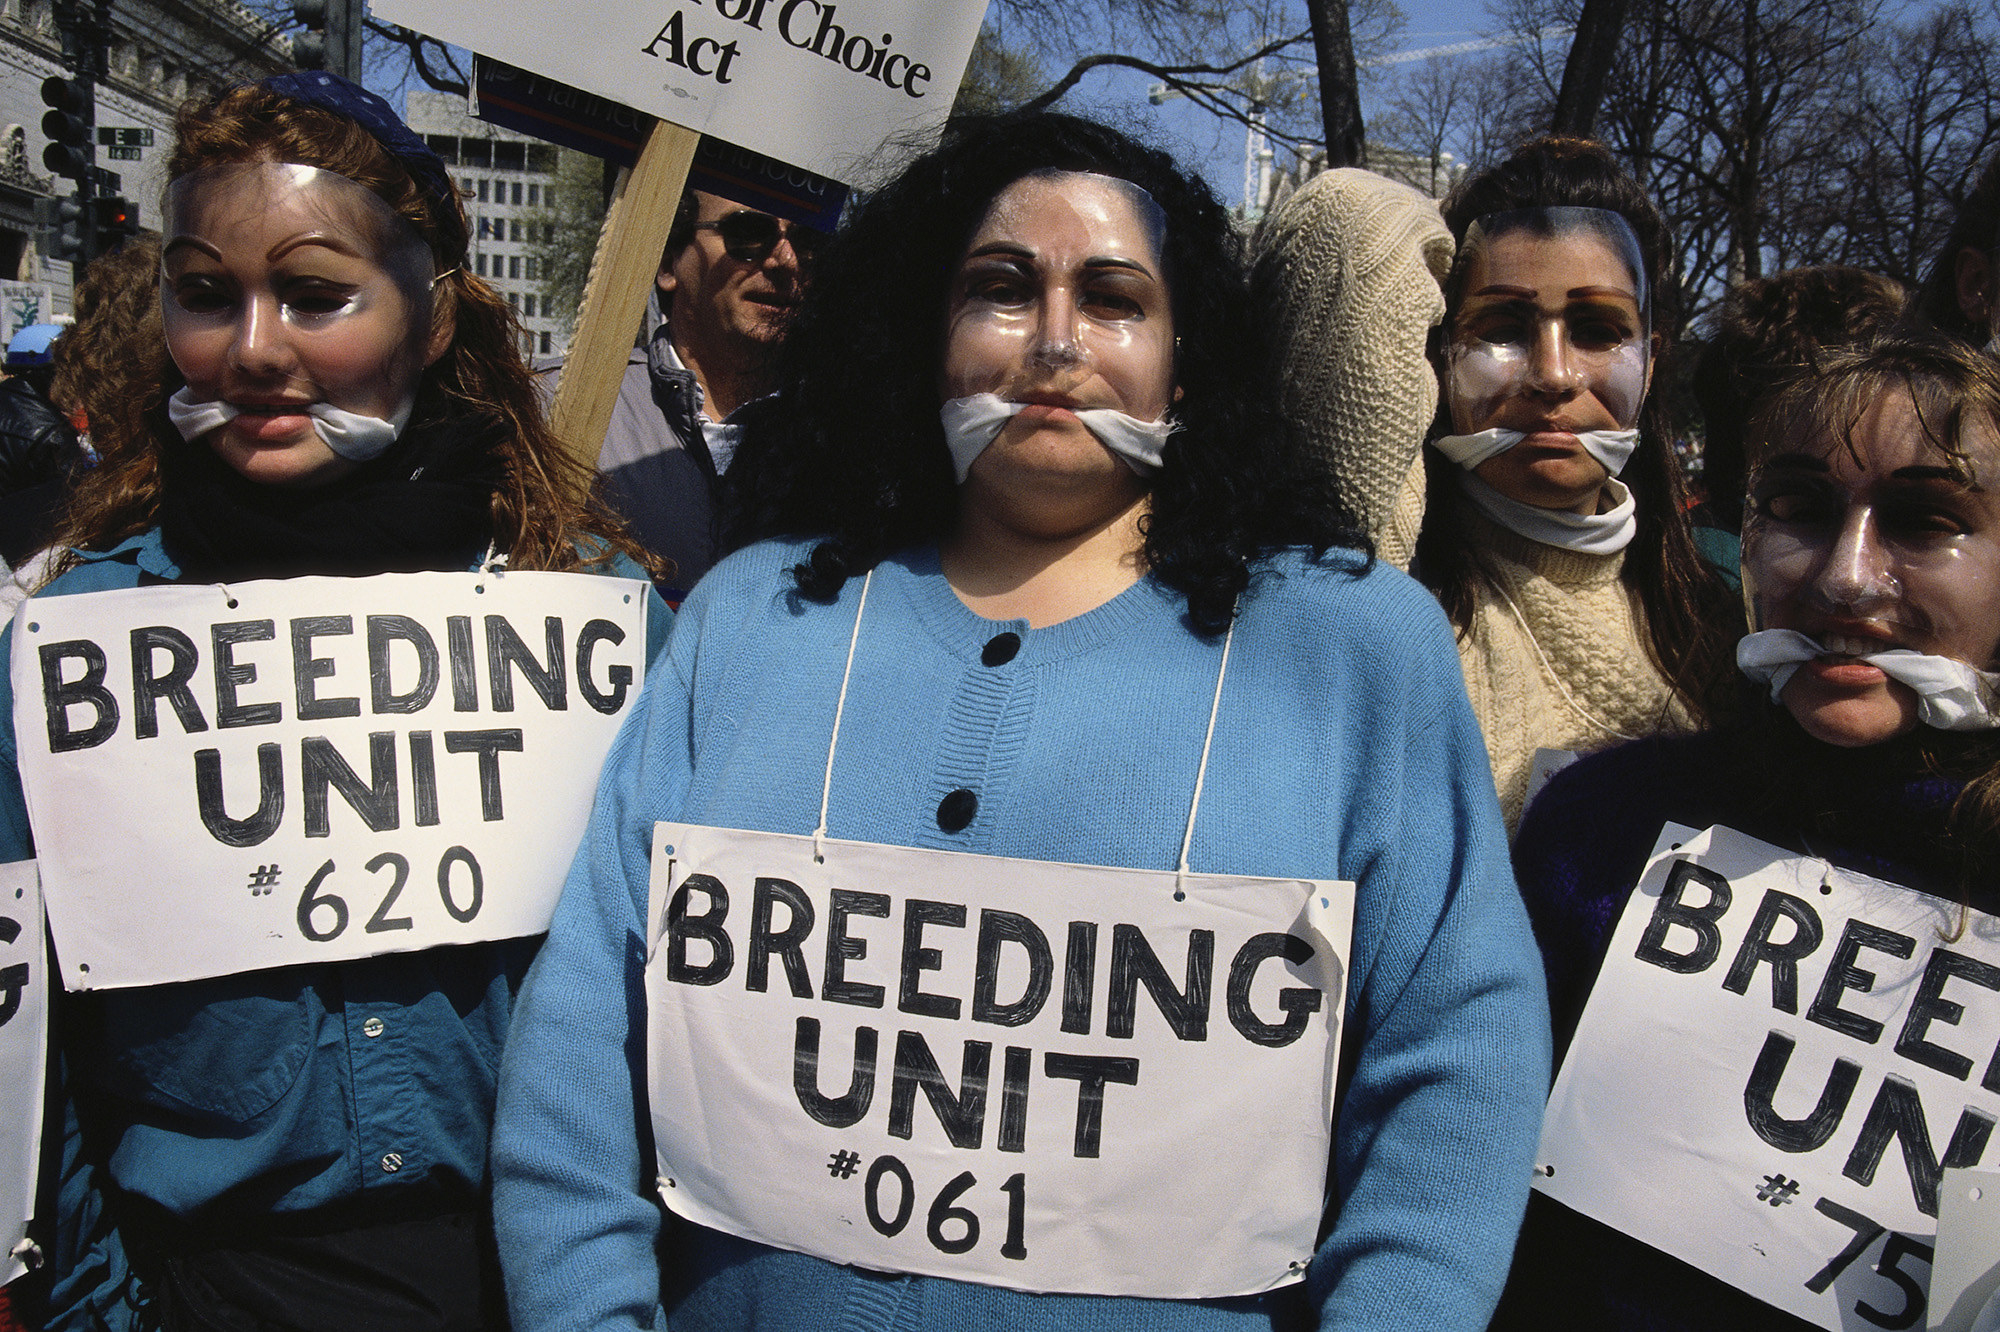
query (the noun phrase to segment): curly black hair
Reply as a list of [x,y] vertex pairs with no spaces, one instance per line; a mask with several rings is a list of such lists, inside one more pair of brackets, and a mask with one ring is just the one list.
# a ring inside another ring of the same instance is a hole
[[1168,218],[1162,265],[1179,337],[1175,365],[1177,431],[1169,440],[1142,525],[1149,572],[1187,597],[1190,624],[1208,636],[1226,629],[1256,561],[1281,547],[1306,547],[1319,557],[1333,546],[1367,547],[1325,479],[1309,470],[1283,445],[1264,334],[1249,297],[1240,238],[1214,192],[1163,154],[1102,125],[1063,115],[1038,113],[962,119],[949,125],[940,144],[864,200],[824,249],[780,357],[781,392],[749,421],[743,446],[727,475],[725,545],[774,536],[823,538],[794,574],[800,593],[820,601],[897,549],[943,540],[957,519],[957,489],[939,415],[947,304],[963,250],[998,193],[1027,174],[1051,169],[1096,173],[1129,181],[1149,192]]

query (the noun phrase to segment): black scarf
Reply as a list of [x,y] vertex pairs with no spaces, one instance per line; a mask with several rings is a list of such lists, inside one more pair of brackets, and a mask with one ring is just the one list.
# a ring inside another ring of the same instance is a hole
[[330,484],[301,489],[247,481],[204,444],[181,441],[162,419],[167,446],[162,459],[159,521],[166,550],[190,580],[221,581],[323,574],[350,576],[467,568],[492,537],[491,499],[504,476],[505,466],[495,451],[496,431],[493,422],[412,425],[387,453]]

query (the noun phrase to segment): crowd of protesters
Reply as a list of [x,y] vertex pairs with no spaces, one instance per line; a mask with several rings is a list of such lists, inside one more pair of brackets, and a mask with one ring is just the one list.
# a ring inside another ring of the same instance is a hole
[[[445,574],[470,606],[496,577],[543,572],[577,605],[608,576],[644,603],[643,682],[597,711],[626,707],[547,932],[232,969],[200,920],[144,921],[169,981],[52,992],[40,1187],[4,1318],[57,1329],[822,1329],[1767,1328],[1810,1324],[1605,1222],[1534,1195],[1545,1100],[1664,825],[1726,829],[1977,912],[2000,912],[2000,285],[2000,163],[1979,182],[1920,293],[1851,269],[1787,272],[1731,291],[1694,379],[1707,467],[1694,487],[1681,471],[1671,369],[1681,293],[1670,224],[1602,145],[1542,137],[1435,201],[1363,170],[1325,172],[1246,241],[1210,188],[1165,154],[1100,125],[1050,113],[963,120],[861,197],[831,235],[693,190],[677,215],[595,476],[554,432],[506,304],[469,270],[467,214],[443,163],[377,97],[326,74],[229,89],[181,111],[159,234],[93,266],[70,331],[21,352],[50,427],[10,448],[41,458],[33,535],[3,542],[21,595],[0,719],[0,861],[28,861],[71,820],[171,867],[179,834],[69,800],[42,759],[107,670],[76,683],[15,641],[57,597],[130,621],[134,700],[205,731],[188,684],[208,631],[155,623],[169,588],[344,585],[365,611],[376,712],[418,709],[388,683],[395,579]],[[303,799],[333,863],[369,855],[328,789],[392,830],[403,808],[386,731],[368,782],[345,764]],[[227,648],[277,631],[215,625],[217,728],[279,721]],[[506,656],[477,674],[471,612],[452,617],[448,690],[462,712],[510,688]],[[298,716],[336,715],[312,636],[356,633],[325,615],[292,628]],[[219,839],[255,846],[282,758],[259,748],[267,805],[204,813]],[[498,741],[478,741],[484,820],[499,819]],[[552,768],[511,809],[593,790]],[[409,823],[455,826],[413,776]],[[823,1218],[802,1174],[861,1199]],[[836,1132],[882,1119],[872,1166]],[[558,616],[537,689],[565,687]],[[138,883],[86,883],[103,903],[144,903]],[[2000,991],[2000,957],[1960,973]],[[385,899],[366,931],[408,928]]]

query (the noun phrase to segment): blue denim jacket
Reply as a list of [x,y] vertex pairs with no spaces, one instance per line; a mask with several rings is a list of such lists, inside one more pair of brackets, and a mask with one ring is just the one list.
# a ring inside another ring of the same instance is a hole
[[[521,939],[336,963],[291,967],[179,984],[58,996],[55,1039],[66,1096],[48,1131],[62,1137],[45,1155],[43,1199],[56,1173],[57,1215],[49,1243],[51,1328],[131,1328],[139,1301],[115,1221],[123,1193],[165,1216],[229,1230],[274,1213],[296,1213],[419,1190],[427,1205],[479,1207],[485,1195],[487,1146],[498,1066],[516,992],[541,940]],[[155,529],[104,552],[91,552],[38,595],[62,595],[131,587],[180,577]],[[0,671],[0,861],[24,859],[34,852],[18,777],[11,680]],[[663,646],[671,614],[656,595],[649,601],[647,660]],[[612,572],[644,577],[623,561]]]

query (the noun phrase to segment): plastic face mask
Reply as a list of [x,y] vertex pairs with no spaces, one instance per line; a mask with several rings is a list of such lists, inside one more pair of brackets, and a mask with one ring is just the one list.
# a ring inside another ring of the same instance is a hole
[[1043,172],[1018,179],[997,196],[967,247],[952,287],[940,397],[950,401],[982,393],[1046,409],[1016,417],[1033,425],[1073,419],[1076,410],[1109,408],[1148,423],[1163,419],[1173,399],[1173,318],[1162,266],[1163,217],[1151,196],[1129,182],[1087,173]]
[[2000,644],[2000,489],[2000,440],[1989,423],[1968,423],[1962,438],[1971,473],[1966,476],[1926,438],[1908,394],[1898,390],[1875,401],[1853,432],[1853,448],[1820,442],[1774,454],[1755,469],[1743,534],[1743,584],[1752,629],[1791,629],[1826,647],[1826,656],[1799,670],[1782,699],[1809,731],[1840,743],[1874,743],[1914,724],[1905,705],[1900,720],[1891,719],[1892,685],[1876,682],[1855,658],[1897,648],[1989,669]]
[[1465,239],[1464,284],[1447,351],[1446,392],[1455,431],[1464,435],[1499,426],[1532,434],[1543,428],[1567,431],[1628,429],[1636,425],[1650,377],[1650,306],[1637,239],[1622,216],[1597,209],[1551,208],[1504,213],[1475,222]]
[[401,423],[429,357],[432,257],[413,229],[370,190],[336,173],[296,164],[252,163],[212,167],[177,180],[168,189],[162,267],[162,314],[169,350],[188,381],[188,397],[236,409],[208,439],[218,452],[246,475],[279,483],[313,480],[327,469],[313,466],[326,443],[309,425],[314,408]]

